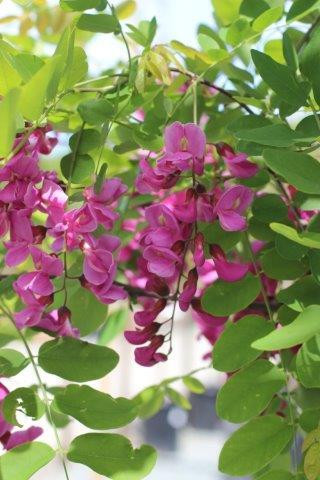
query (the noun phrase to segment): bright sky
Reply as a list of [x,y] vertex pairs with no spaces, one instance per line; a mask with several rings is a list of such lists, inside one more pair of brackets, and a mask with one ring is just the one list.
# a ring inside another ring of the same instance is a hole
[[[150,20],[154,15],[157,19],[158,23],[158,31],[156,39],[156,43],[164,43],[174,39],[178,40],[191,46],[197,46],[196,33],[197,26],[201,23],[212,24],[212,8],[210,0],[137,0],[137,9],[134,15],[122,23],[130,23],[137,25],[140,20]],[[88,44],[86,49],[90,64],[90,69],[92,73],[96,73],[115,64],[118,59],[126,59],[126,53],[123,44],[111,35],[97,34],[92,41]],[[4,0],[0,5],[0,18],[13,14],[18,13],[20,9],[12,0]],[[11,24],[9,25],[0,25],[0,33],[10,30],[15,26]],[[122,2],[119,0],[114,0],[115,5]],[[57,3],[57,0],[52,0],[53,5]]]

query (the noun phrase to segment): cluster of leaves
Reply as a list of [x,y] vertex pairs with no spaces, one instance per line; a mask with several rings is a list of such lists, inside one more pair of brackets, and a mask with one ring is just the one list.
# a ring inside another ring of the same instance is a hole
[[[320,25],[319,1],[313,0],[261,0],[212,0],[216,26],[201,24],[198,29],[198,49],[174,40],[168,45],[155,45],[156,20],[144,21],[137,26],[129,24],[126,34],[120,21],[135,9],[134,1],[126,1],[116,9],[105,0],[62,0],[55,8],[35,2],[24,7],[18,35],[7,35],[0,39],[0,125],[0,156],[4,165],[14,154],[12,147],[15,137],[27,126],[26,135],[49,122],[57,132],[68,133],[70,152],[62,158],[57,168],[61,179],[70,191],[69,204],[77,204],[82,189],[94,183],[95,192],[99,192],[106,175],[116,175],[132,187],[138,171],[137,150],[160,151],[164,126],[175,120],[190,122],[196,105],[200,118],[205,118],[205,132],[209,143],[228,142],[237,151],[247,153],[260,167],[258,175],[240,182],[259,192],[253,201],[247,234],[221,232],[211,225],[203,232],[208,242],[220,244],[226,252],[232,249],[255,266],[255,272],[236,282],[215,281],[206,291],[201,305],[211,315],[230,318],[213,348],[213,367],[229,376],[219,393],[216,408],[220,418],[238,424],[247,422],[232,434],[222,449],[219,466],[222,472],[233,476],[251,475],[262,480],[316,480],[320,475],[320,380],[318,367],[320,359],[320,240],[319,205],[320,166],[317,157],[320,133],[319,47]],[[99,345],[72,338],[51,339],[40,346],[37,365],[28,345],[28,337],[34,330],[18,331],[10,319],[19,302],[11,291],[14,275],[0,281],[2,319],[0,332],[0,376],[5,377],[17,376],[31,362],[39,381],[39,386],[19,388],[8,394],[2,403],[2,415],[10,425],[21,426],[21,412],[35,420],[46,415],[56,432],[73,418],[92,430],[103,431],[78,436],[71,443],[66,454],[68,461],[83,463],[99,474],[116,480],[144,478],[154,466],[156,454],[152,447],[144,445],[137,449],[122,435],[102,432],[129,424],[135,417],[148,418],[160,410],[165,398],[182,408],[190,409],[190,402],[170,385],[180,379],[190,391],[201,394],[205,388],[192,374],[165,380],[144,390],[133,399],[116,398],[82,384],[105,376],[117,366],[118,354],[104,345],[124,329],[126,314],[119,310],[108,316],[107,307],[96,300],[89,291],[70,286],[67,305],[82,336],[99,331]],[[0,456],[1,478],[27,480],[57,454],[61,456],[68,479],[65,455],[58,440],[58,450],[38,441],[16,447]],[[128,61],[94,78],[89,78],[85,45],[95,33],[114,34],[127,48]],[[137,208],[150,202],[150,197],[132,195],[124,198],[119,208],[122,220],[137,218]],[[46,387],[41,380],[40,369],[73,383],[63,387]],[[35,55],[35,43],[56,46],[51,59]],[[262,287],[262,274],[278,283],[275,295],[267,297]],[[27,349],[27,357],[5,345],[18,337]],[[264,242],[264,248],[255,257],[247,238]],[[124,245],[128,245],[134,234],[120,230],[120,223],[115,228]],[[262,289],[264,304],[257,313],[254,302]],[[79,275],[77,259],[71,256],[71,275]],[[250,311],[235,322],[234,314],[249,307]],[[276,39],[266,40],[268,33],[279,32]],[[131,57],[130,42],[140,53]],[[39,29],[37,41],[32,36],[32,28]],[[208,170],[204,181],[209,185],[212,179]],[[144,110],[143,122],[135,113]],[[299,449],[299,437],[304,437],[303,448]],[[18,19],[6,17],[7,22]]]

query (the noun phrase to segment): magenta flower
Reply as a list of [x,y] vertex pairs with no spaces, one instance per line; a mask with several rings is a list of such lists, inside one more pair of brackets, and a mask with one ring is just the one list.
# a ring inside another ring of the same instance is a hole
[[179,306],[182,311],[187,311],[191,303],[191,302],[194,298],[197,288],[198,277],[197,270],[193,269],[189,271],[187,280],[184,284],[183,289],[180,295],[179,296]]
[[142,194],[154,192],[158,192],[163,189],[167,189],[173,187],[177,182],[179,178],[178,174],[180,173],[176,168],[172,169],[169,173],[161,171],[157,169],[153,169],[149,164],[147,159],[142,159],[139,164],[140,172],[136,180],[135,185],[138,192]]
[[150,272],[159,276],[167,278],[171,277],[175,274],[176,270],[176,264],[181,263],[181,259],[178,255],[168,248],[164,247],[156,246],[149,246],[144,249],[143,253],[143,257],[147,260],[147,267]]
[[167,301],[163,299],[155,300],[152,299],[149,303],[147,308],[145,310],[139,311],[134,314],[134,320],[137,325],[144,327],[151,325],[157,317],[166,306]]
[[244,153],[240,153],[236,154],[230,146],[226,144],[222,144],[221,146],[218,146],[218,151],[222,156],[232,176],[239,178],[249,178],[257,174],[259,170],[257,165],[249,161],[247,155]]
[[98,222],[100,223],[108,230],[112,228],[115,221],[119,218],[118,214],[108,207],[116,202],[127,190],[127,186],[122,183],[120,179],[116,178],[104,181],[101,191],[97,195],[94,191],[93,187],[86,188],[84,192],[84,196],[88,204],[92,210]]
[[179,170],[183,171],[192,168],[196,174],[201,175],[203,172],[203,159],[205,154],[206,140],[205,134],[203,132],[198,126],[192,123],[182,124],[179,122],[175,122],[165,129],[165,155],[166,163],[170,159],[173,164],[176,165]]
[[225,281],[229,282],[233,282],[237,281],[241,279],[246,275],[249,270],[249,265],[233,262],[229,262],[226,258],[225,254],[221,248],[217,245],[210,245],[210,252],[213,258],[217,274],[219,278]]
[[164,335],[155,335],[150,342],[148,346],[136,348],[134,353],[135,355],[135,359],[137,363],[143,366],[152,366],[159,362],[166,361],[168,357],[164,354],[156,351],[162,346],[164,341]]
[[194,312],[194,319],[198,326],[202,335],[206,337],[209,342],[213,345],[219,337],[222,332],[224,328],[224,325],[228,319],[228,317],[221,317],[213,316],[206,312],[202,309],[201,302],[200,298],[196,298],[191,301],[192,308]]
[[201,267],[203,266],[205,262],[204,247],[205,242],[203,234],[199,232],[195,235],[194,242],[193,256],[194,262],[196,267]]
[[45,330],[49,332],[52,332],[58,336],[64,336],[79,337],[80,333],[78,329],[72,326],[71,321],[71,314],[70,310],[66,307],[61,307],[60,309],[54,310],[49,313],[44,314],[41,319],[37,324],[38,328]]
[[33,233],[30,219],[31,211],[28,209],[23,209],[19,210],[12,210],[8,213],[10,225],[10,241],[4,243],[7,249],[5,260],[6,264],[10,267],[16,266],[25,261],[29,254],[29,247],[33,242]]
[[16,447],[25,443],[28,443],[38,438],[43,433],[43,429],[40,427],[32,426],[28,428],[28,429],[11,433],[9,432],[1,437],[0,436],[0,441],[6,450],[10,450]]
[[145,213],[145,217],[149,224],[149,225],[142,237],[141,243],[147,245],[151,244],[162,247],[171,247],[174,243],[182,238],[179,224],[174,214],[165,205],[157,204],[146,208]]
[[241,231],[246,229],[247,225],[246,219],[242,215],[253,200],[253,192],[247,187],[240,185],[236,185],[225,191],[220,197],[216,205],[215,210],[218,216],[222,228],[227,231]]
[[141,329],[137,329],[133,331],[125,331],[124,334],[125,337],[128,342],[134,345],[141,345],[152,339],[153,337],[157,332],[161,326],[161,324],[159,323],[154,322]]

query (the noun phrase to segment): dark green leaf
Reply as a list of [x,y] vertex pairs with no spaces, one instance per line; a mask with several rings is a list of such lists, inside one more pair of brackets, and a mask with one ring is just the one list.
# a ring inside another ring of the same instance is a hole
[[103,163],[98,173],[96,181],[94,185],[94,191],[96,194],[100,193],[101,190],[104,182],[108,165],[107,163]]
[[85,154],[96,148],[100,145],[101,137],[100,132],[94,129],[86,129],[77,132],[70,137],[69,142],[70,149],[73,151],[76,150],[80,154]]
[[297,53],[293,42],[290,36],[290,34],[288,30],[284,32],[283,39],[283,54],[287,64],[289,68],[291,68],[294,73],[297,70],[299,66]]
[[[202,303],[204,310],[213,315],[220,316],[227,316],[237,312],[245,308],[253,302],[260,292],[261,287],[259,279],[251,274],[247,274],[243,279],[235,282],[227,282],[220,280],[216,281],[213,285],[206,290],[202,299]],[[228,297],[228,302],[224,301]]]
[[262,477],[259,476],[257,480],[298,480],[297,477],[295,477],[289,472],[282,470],[272,470],[261,476]]
[[108,307],[107,305],[97,301],[96,297],[89,290],[82,288],[78,288],[70,297],[68,303],[68,307],[72,312],[72,324],[80,330],[81,336],[85,336],[95,331],[106,321],[108,313]]
[[116,352],[106,347],[96,345],[69,337],[65,337],[47,342],[42,345],[39,351],[39,364],[45,371],[59,376],[69,381],[84,382],[101,378],[114,369],[118,362],[119,358]]
[[81,117],[86,123],[94,125],[99,125],[107,120],[112,118],[114,113],[114,107],[111,102],[103,98],[98,99],[93,99],[84,101],[79,104],[78,109],[79,113]]
[[219,417],[233,423],[242,423],[260,414],[268,405],[274,396],[285,384],[285,376],[284,372],[267,360],[260,359],[231,376],[220,390],[217,397],[216,406],[217,413]]
[[95,164],[91,156],[87,154],[79,155],[74,152],[65,156],[61,160],[60,165],[61,171],[64,176],[68,181],[69,177],[73,183],[80,184],[91,177],[89,176],[93,175],[95,168]]
[[17,420],[16,415],[17,409],[22,410],[27,416],[32,417],[33,420],[39,419],[43,415],[45,411],[45,407],[43,403],[40,399],[35,391],[30,388],[21,387],[14,390],[7,395],[4,399],[2,405],[2,411],[4,418],[8,423],[22,427],[22,426]]
[[319,300],[320,292],[320,286],[311,275],[310,276],[306,276],[298,280],[290,286],[282,290],[277,294],[277,298],[280,302],[284,303],[289,307],[294,310],[300,312],[304,310],[308,306],[317,304]]
[[275,247],[279,255],[284,258],[290,260],[297,260],[302,258],[308,251],[307,247],[301,245],[295,242],[290,240],[283,236],[277,233],[275,240]]
[[305,13],[305,15],[313,10],[317,6],[318,2],[318,0],[295,0],[291,6],[287,15],[287,20],[289,21]]
[[308,270],[308,266],[306,263],[296,260],[291,260],[285,259],[279,255],[276,249],[270,249],[261,255],[261,263],[263,270],[267,276],[273,279],[280,280],[292,280],[297,278],[303,275]]
[[92,429],[96,429],[101,430],[117,428],[124,426],[133,421],[137,414],[137,409],[134,401],[123,398],[114,398],[107,394],[101,392],[85,385],[69,385],[64,389],[60,390],[55,396],[55,402],[61,412],[73,417],[86,426]]
[[252,204],[252,212],[254,216],[259,220],[265,223],[268,223],[276,221],[284,221],[288,219],[288,208],[283,201],[278,195],[274,194],[266,194],[255,198]]
[[308,340],[303,344],[298,353],[296,359],[296,365],[298,377],[301,382],[305,387],[310,388],[320,387],[320,377],[319,373],[320,357],[320,336],[318,334]]
[[294,186],[299,190],[306,193],[316,194],[319,193],[320,173],[320,163],[312,157],[306,154],[279,150],[274,150],[268,149],[263,151],[263,154],[266,164],[276,173],[284,177],[286,181]]
[[155,465],[156,459],[156,452],[151,446],[143,445],[138,449],[134,449],[128,439],[118,434],[94,433],[89,433],[77,437],[72,441],[67,456],[70,461],[86,465],[94,471],[98,473],[114,480],[139,480],[147,476]]
[[305,90],[298,84],[289,68],[275,61],[269,56],[256,50],[251,51],[253,61],[259,73],[265,82],[286,102],[297,107],[305,104],[307,95]]
[[268,415],[252,420],[235,432],[225,443],[220,455],[219,464],[220,471],[226,474],[236,476],[243,476],[255,473],[267,465],[282,452],[292,437],[293,432],[292,427],[287,424],[281,417],[274,415]]
[[251,347],[253,341],[266,335],[272,331],[274,326],[264,318],[256,315],[249,315],[242,318],[238,321],[229,325],[218,339],[214,346],[213,353],[213,367],[220,371],[232,372],[238,369],[256,359],[261,354]]

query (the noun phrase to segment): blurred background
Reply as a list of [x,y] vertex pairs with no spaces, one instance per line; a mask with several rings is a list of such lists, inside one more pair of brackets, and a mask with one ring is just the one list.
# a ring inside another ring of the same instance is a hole
[[[192,405],[192,410],[186,411],[168,404],[154,417],[145,421],[137,420],[123,430],[136,446],[148,441],[158,449],[158,463],[148,479],[155,480],[217,480],[230,478],[219,473],[217,467],[218,455],[223,443],[233,427],[217,418],[215,412],[215,399],[217,391],[225,379],[224,375],[210,370],[205,370],[194,375],[206,385],[206,393],[202,395],[190,394],[181,388],[181,392],[187,395]],[[116,369],[101,382],[90,382],[92,386],[116,396],[132,397],[144,388],[160,382],[164,379],[172,376],[185,374],[208,363],[203,357],[210,351],[210,345],[203,339],[198,339],[198,331],[191,317],[181,312],[176,319],[174,338],[174,349],[169,361],[151,368],[144,368],[134,363],[133,348],[124,341],[121,334],[109,345],[120,354],[120,363]],[[137,25],[140,20],[156,17],[159,25],[155,43],[164,43],[175,39],[192,46],[197,46],[196,31],[199,23],[213,24],[211,0],[137,0],[137,7],[128,22]],[[126,59],[126,52],[122,43],[110,35],[97,34],[86,46],[90,71],[94,75]],[[4,0],[0,5],[0,32],[14,34],[18,27],[18,22],[2,22],[1,18],[22,14],[19,2]],[[62,470],[57,459],[31,478],[35,480],[59,480]],[[103,478],[82,465],[68,464],[72,480],[93,480]],[[63,445],[67,445],[73,437],[87,430],[75,421],[59,431]],[[9,389],[27,385],[34,382],[32,369],[28,367],[22,374],[5,382]],[[57,377],[43,373],[44,382],[51,386],[59,385]],[[50,427],[45,429],[42,439],[54,445]],[[37,336],[32,348],[37,351],[42,339]],[[50,55],[50,45],[45,47],[40,48],[47,48]],[[32,28],[27,35],[34,34]],[[89,342],[97,339],[88,337]],[[181,381],[175,388],[179,389]],[[114,1],[115,6],[120,2]],[[19,344],[12,347],[19,348]],[[21,4],[28,3],[22,0]]]

